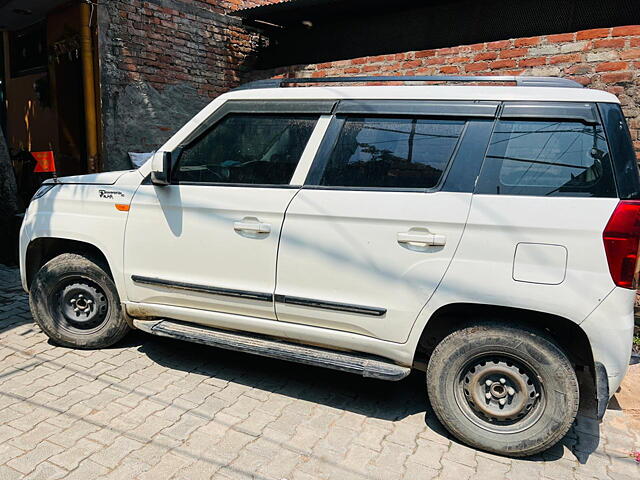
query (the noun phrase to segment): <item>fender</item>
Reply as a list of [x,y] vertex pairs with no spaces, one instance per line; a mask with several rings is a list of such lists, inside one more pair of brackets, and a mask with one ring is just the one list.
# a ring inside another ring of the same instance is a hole
[[[54,188],[42,197],[32,202],[25,215],[20,235],[20,264],[23,287],[27,288],[26,269],[26,256],[28,247],[35,239],[54,238],[83,242],[92,245],[102,252],[108,263],[114,278],[115,285],[122,300],[126,300],[123,284],[123,247],[124,235],[128,214],[128,207],[118,209],[116,205],[129,206],[134,194],[143,178],[136,170],[124,173],[118,171],[116,175],[110,175],[109,180],[116,176],[118,180],[112,185],[101,183],[65,183],[64,179]],[[67,178],[80,182],[83,176]]]

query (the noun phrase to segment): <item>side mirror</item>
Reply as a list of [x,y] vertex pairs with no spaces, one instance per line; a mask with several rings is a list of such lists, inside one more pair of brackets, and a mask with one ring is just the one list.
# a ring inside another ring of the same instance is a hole
[[159,152],[153,159],[152,164],[151,181],[153,185],[160,186],[165,186],[170,184],[171,175],[172,159],[171,152],[163,151],[165,152]]

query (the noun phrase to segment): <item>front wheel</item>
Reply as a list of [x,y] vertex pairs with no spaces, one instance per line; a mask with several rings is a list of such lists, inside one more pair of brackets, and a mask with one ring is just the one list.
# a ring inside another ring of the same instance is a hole
[[566,433],[575,419],[579,402],[578,382],[573,367],[564,353],[540,332],[494,323],[488,323],[459,330],[446,337],[435,349],[429,361],[427,372],[427,384],[429,396],[434,412],[446,428],[460,440],[474,447],[500,454],[517,457],[539,453],[557,443]]
[[76,254],[62,254],[47,262],[36,275],[30,289],[30,308],[35,321],[54,342],[63,346],[84,349],[91,349],[108,347],[123,338],[129,330],[121,308],[119,297],[113,281],[103,266],[83,256]]

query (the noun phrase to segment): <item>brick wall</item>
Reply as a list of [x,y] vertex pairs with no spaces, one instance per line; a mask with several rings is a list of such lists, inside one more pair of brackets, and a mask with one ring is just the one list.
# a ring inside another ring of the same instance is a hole
[[240,20],[223,13],[228,8],[261,2],[234,0],[111,0],[99,3],[98,18],[104,154],[103,165],[105,170],[129,168],[127,151],[141,152],[154,150],[213,98],[239,84],[250,68],[252,56],[260,39],[259,34],[242,26]]
[[228,11],[275,2],[271,0],[112,0],[100,3],[98,17],[104,157],[103,162],[105,170],[129,168],[128,151],[149,151],[157,148],[211,99],[246,80],[276,75],[309,76],[384,74],[428,75],[433,74],[518,74],[564,76],[572,78],[590,87],[605,89],[619,96],[629,119],[636,148],[640,153],[640,69],[640,26],[615,27],[555,35],[507,40],[471,45],[343,60],[311,65],[299,65],[266,72],[252,72],[253,57],[263,39],[258,32],[242,26],[240,20],[228,15]]
[[445,48],[350,59],[317,64],[292,66],[267,72],[255,72],[252,78],[266,78],[270,76],[315,77],[353,75],[522,75],[557,76],[571,78],[591,88],[597,88],[616,94],[621,101],[629,124],[636,149],[640,159],[640,24],[609,28],[602,28],[571,33],[514,39]]

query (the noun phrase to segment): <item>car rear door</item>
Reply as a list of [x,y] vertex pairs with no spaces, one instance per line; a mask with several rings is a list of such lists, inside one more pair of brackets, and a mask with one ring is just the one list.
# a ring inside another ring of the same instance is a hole
[[452,259],[465,226],[475,182],[497,109],[497,102],[343,101],[337,106],[336,113],[310,170],[304,186],[293,199],[287,210],[280,241],[275,295],[277,320],[357,333],[395,342],[405,341],[417,316],[436,289]]
[[[619,201],[609,144],[615,137],[606,137],[596,105],[582,102],[521,102],[504,102],[492,136],[477,184],[466,228],[455,259],[442,284],[442,292],[459,289],[452,301],[465,302],[471,301],[550,313],[581,323],[614,288],[603,241],[603,233]],[[636,178],[635,164],[625,173]],[[618,130],[623,126],[619,117],[614,128]]]

